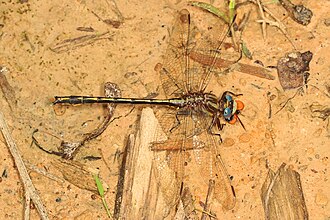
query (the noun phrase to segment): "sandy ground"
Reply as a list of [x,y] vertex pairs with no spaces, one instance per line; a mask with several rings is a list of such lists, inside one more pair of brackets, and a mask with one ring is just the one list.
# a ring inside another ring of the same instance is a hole
[[[37,128],[58,136],[66,140],[77,140],[85,133],[94,129],[100,122],[105,112],[103,107],[94,105],[67,107],[64,115],[56,115],[50,101],[54,95],[103,95],[103,84],[108,81],[117,83],[126,97],[144,97],[154,92],[160,92],[158,76],[154,70],[155,64],[162,61],[167,45],[168,33],[173,24],[173,18],[178,10],[185,8],[189,9],[195,22],[204,27],[215,25],[218,19],[195,8],[188,7],[186,2],[168,1],[116,1],[121,17],[112,1],[58,1],[0,1],[0,65],[6,68],[5,75],[14,92],[14,97],[10,98],[2,91],[0,102],[1,110],[5,116],[24,160],[61,177],[61,173],[51,164],[58,157],[49,155],[30,144],[32,132]],[[300,173],[303,190],[310,219],[330,219],[329,197],[329,139],[330,131],[329,118],[322,120],[311,113],[310,105],[317,103],[323,106],[329,106],[329,70],[329,38],[330,34],[329,17],[330,1],[293,1],[305,5],[313,11],[314,15],[309,26],[301,26],[286,16],[284,9],[277,5],[269,5],[286,26],[290,37],[300,52],[311,50],[314,56],[310,64],[310,79],[308,87],[302,95],[297,95],[278,113],[274,114],[286,100],[295,94],[296,90],[283,92],[275,71],[271,73],[276,76],[276,80],[271,81],[233,71],[218,78],[213,83],[212,91],[217,94],[227,90],[245,94],[242,98],[246,107],[241,118],[247,128],[245,132],[240,125],[226,126],[222,134],[224,142],[220,149],[222,157],[233,180],[238,202],[233,210],[224,212],[217,203],[214,207],[219,219],[264,219],[264,213],[260,196],[260,190],[268,172],[268,166],[275,171],[283,163],[290,165]],[[115,158],[116,151],[122,151],[128,134],[134,133],[141,109],[128,106],[121,106],[116,109],[116,119],[101,136],[87,144],[75,158],[89,167],[100,171],[100,175],[109,187],[106,197],[112,211],[120,161]],[[50,219],[106,219],[106,214],[99,199],[94,197],[94,193],[77,187],[68,182],[61,183],[31,171],[30,175],[49,213]],[[278,59],[293,50],[292,46],[276,27],[267,27],[267,39],[263,40],[260,25],[255,22],[258,18],[256,7],[251,7],[251,17],[243,36],[255,60],[260,60],[266,65],[276,65]],[[16,169],[3,138],[0,137],[0,171],[2,175],[0,183],[0,219],[22,219],[24,199],[24,192]],[[49,49],[66,39],[92,34],[109,32],[111,39],[105,39],[60,53],[53,52]],[[104,160],[88,161],[81,159],[87,155],[101,156],[101,151]],[[92,33],[79,31],[77,27],[91,27],[96,31]],[[275,95],[271,102],[273,115],[269,120],[269,95]],[[100,20],[122,21],[118,27]],[[36,210],[32,208],[31,219],[39,219]],[[247,63],[254,62],[244,58],[242,62]]]

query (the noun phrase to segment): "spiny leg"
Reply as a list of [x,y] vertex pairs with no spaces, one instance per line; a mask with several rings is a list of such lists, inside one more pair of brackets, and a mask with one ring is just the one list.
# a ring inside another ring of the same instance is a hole
[[180,126],[181,122],[180,123],[179,115],[189,115],[189,112],[186,110],[180,110],[178,111],[177,111],[175,115],[176,121],[175,125],[170,129],[170,131],[171,133]]
[[213,132],[212,128],[215,126],[219,129],[216,130],[220,131],[222,130],[225,125],[226,124],[221,124],[220,120],[217,113],[213,117],[212,121],[208,128],[208,130],[209,134],[214,135],[219,137],[220,144],[221,143],[223,142],[220,132],[219,133]]

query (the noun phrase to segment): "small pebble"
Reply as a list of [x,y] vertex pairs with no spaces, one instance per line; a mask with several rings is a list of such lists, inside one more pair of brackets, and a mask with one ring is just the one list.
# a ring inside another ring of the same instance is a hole
[[244,134],[240,135],[239,139],[240,143],[248,143],[250,141],[251,137],[251,135],[247,133],[242,133]]
[[91,197],[92,200],[94,200],[98,197],[97,196],[96,194],[92,194]]
[[327,26],[330,26],[330,18],[328,18],[324,20],[324,24]]
[[270,138],[274,139],[276,138],[276,137],[275,133],[271,131],[272,132],[265,132],[265,138],[268,139],[272,139]]
[[35,208],[35,206],[33,202],[31,202],[30,205],[30,209],[34,210]]
[[272,139],[275,139],[277,137],[275,133],[276,132],[271,131],[270,134]]
[[270,96],[270,100],[272,101],[275,100],[277,96],[273,94]]
[[322,159],[322,163],[327,166],[329,162],[328,157],[323,157]]
[[244,200],[250,200],[251,196],[251,194],[249,193],[245,193],[244,196]]
[[251,156],[250,161],[250,163],[251,165],[255,163],[259,160],[259,157],[255,156]]
[[314,173],[318,173],[318,171],[314,169],[312,169],[310,170]]
[[291,102],[289,101],[285,107],[286,110],[292,113],[296,110],[295,109]]
[[8,178],[8,173],[7,169],[4,169],[3,173],[2,173],[1,177],[6,178]]
[[315,203],[319,206],[326,206],[328,203],[328,199],[326,195],[321,191],[323,190],[319,190],[316,195],[315,198]]
[[322,133],[323,129],[321,128],[317,129],[313,134],[314,137],[320,137],[320,136]]
[[61,202],[62,200],[60,197],[56,198],[55,202],[56,201],[57,202]]
[[297,163],[299,158],[298,155],[294,155],[290,157],[289,160],[291,162]]
[[230,138],[225,138],[223,142],[224,147],[230,147],[234,145],[235,143],[234,139]]
[[264,128],[264,122],[265,121],[259,120],[257,123],[256,127],[258,130]]
[[308,167],[308,165],[300,165],[302,166],[298,166],[298,170],[302,172],[306,170]]
[[245,185],[249,183],[250,181],[251,183],[251,181],[249,177],[243,177],[242,179],[241,177],[241,182]]
[[308,155],[314,154],[314,148],[311,148],[311,147],[307,149],[306,152]]
[[239,79],[239,83],[241,86],[245,86],[247,83],[247,81],[245,79],[241,78]]

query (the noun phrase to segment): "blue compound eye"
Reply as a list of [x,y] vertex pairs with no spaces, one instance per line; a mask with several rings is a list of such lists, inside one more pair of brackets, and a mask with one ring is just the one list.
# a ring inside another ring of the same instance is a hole
[[231,102],[233,100],[232,97],[233,96],[227,95],[225,96],[227,101]]
[[223,114],[226,119],[228,119],[232,116],[231,112],[232,113],[230,108],[228,106],[226,109],[225,107]]

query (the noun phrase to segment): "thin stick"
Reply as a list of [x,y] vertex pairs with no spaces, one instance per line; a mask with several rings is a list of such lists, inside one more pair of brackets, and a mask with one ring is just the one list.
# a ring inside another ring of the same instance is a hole
[[260,13],[262,20],[262,30],[263,38],[265,41],[267,36],[266,29],[266,25],[265,18],[266,20],[264,13],[263,8],[260,2],[260,0],[256,0],[258,6],[260,11]]
[[[287,31],[286,30],[286,26],[272,13],[270,9],[263,5],[261,5],[264,11],[270,15],[275,21],[275,22],[270,21],[269,19],[265,19],[265,22],[268,23],[273,26],[277,27],[282,33],[289,41],[291,45],[292,45],[295,50],[296,48],[296,46],[295,45],[288,35]],[[256,4],[258,3],[251,1]]]
[[29,220],[30,218],[30,210],[31,198],[28,192],[26,190],[25,192],[25,200],[24,215],[24,220]]
[[215,185],[215,181],[210,179],[209,182],[209,186],[207,195],[205,203],[204,210],[202,215],[201,220],[205,220],[208,216],[208,213],[211,213],[210,206],[211,206],[211,202],[213,197]]
[[[0,128],[5,139],[8,147],[16,165],[23,184],[26,194],[31,198],[37,209],[40,215],[41,219],[46,220],[48,220],[48,217],[47,212],[31,180],[29,176],[26,168],[17,148],[16,144],[13,139],[11,135],[7,124],[2,113],[0,111]],[[29,206],[25,208],[29,209]],[[27,213],[27,211],[24,212]]]
[[[291,39],[290,39],[286,30],[286,27],[268,8],[260,2],[260,0],[250,0],[248,1],[258,6],[261,14],[262,19],[258,20],[257,21],[257,22],[262,24],[263,27],[265,23],[266,25],[268,24],[277,27],[282,33],[289,41],[295,50],[296,48],[296,47]],[[271,17],[276,21],[272,21],[269,19],[265,18],[264,13],[265,12]],[[262,29],[263,35],[264,38],[265,36],[263,31]],[[243,5],[242,3],[240,6]]]

